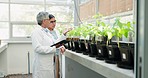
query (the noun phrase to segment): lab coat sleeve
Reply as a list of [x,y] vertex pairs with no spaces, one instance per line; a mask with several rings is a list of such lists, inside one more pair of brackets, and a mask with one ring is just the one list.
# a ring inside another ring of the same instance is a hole
[[48,46],[44,46],[42,45],[43,39],[43,34],[45,34],[37,31],[34,31],[31,36],[32,40],[32,42],[33,48],[36,53],[47,54],[48,53],[52,53],[56,52],[56,47],[54,46],[52,47]]

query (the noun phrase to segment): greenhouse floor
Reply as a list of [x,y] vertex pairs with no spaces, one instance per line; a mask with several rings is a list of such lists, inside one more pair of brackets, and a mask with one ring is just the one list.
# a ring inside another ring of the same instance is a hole
[[9,75],[3,78],[32,78],[32,74],[27,75],[29,74],[11,74],[13,75]]

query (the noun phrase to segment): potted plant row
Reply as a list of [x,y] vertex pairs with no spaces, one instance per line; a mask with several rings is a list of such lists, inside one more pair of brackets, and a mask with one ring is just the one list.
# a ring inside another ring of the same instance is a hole
[[[133,69],[134,61],[134,43],[124,42],[119,42],[119,39],[124,36],[124,37],[128,38],[129,36],[129,32],[135,33],[133,31],[133,23],[129,21],[125,23],[121,22],[120,18],[116,18],[115,22],[113,24],[105,23],[103,18],[102,20],[102,16],[103,17],[101,14],[97,14],[93,17],[96,19],[95,23],[83,24],[74,28],[74,30],[73,30],[68,33],[69,37],[67,40],[69,41],[69,47],[68,49],[78,52],[78,53],[82,53],[86,55],[88,54],[91,57],[96,57],[96,59],[101,60],[105,60],[105,62],[110,63],[117,63],[117,66],[120,67],[124,68]],[[112,41],[113,36],[114,37],[116,37],[117,41]]]

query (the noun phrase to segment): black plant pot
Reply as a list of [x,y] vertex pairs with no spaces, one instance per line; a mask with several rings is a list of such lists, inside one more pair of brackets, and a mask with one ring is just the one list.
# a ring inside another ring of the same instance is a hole
[[115,64],[120,61],[121,61],[121,57],[119,49],[116,43],[112,43],[112,45],[110,45],[107,47],[108,51],[108,59],[105,59],[105,62],[108,63]]
[[96,43],[91,43],[90,47],[91,51],[92,52],[88,55],[91,57],[96,57],[98,52],[97,45]]
[[66,41],[69,42],[64,45],[66,48],[66,49],[71,50],[71,38],[67,38]]
[[134,69],[134,44],[132,44],[128,45],[129,44],[125,43],[126,45],[120,45],[122,46],[118,49],[120,49],[121,57],[121,61],[117,63],[117,66],[121,68],[130,69]]
[[72,51],[75,51],[75,47],[73,39],[71,42],[70,40],[70,46]]
[[106,44],[107,43],[103,42],[98,41],[97,45],[98,51],[97,55],[98,54],[96,57],[96,59],[101,60],[107,59],[108,57],[108,50],[106,46]]
[[134,54],[135,48],[135,44],[133,43],[134,44],[130,44],[131,56],[132,54],[131,58],[132,56],[131,60],[133,60],[132,63],[133,69],[134,71],[134,56],[135,52]]
[[89,55],[91,52],[91,40],[86,40],[85,44],[86,50],[83,54],[85,55]]
[[87,45],[86,40],[80,40],[80,50],[84,55],[88,55],[87,51],[88,49],[86,43]]
[[71,50],[71,40],[66,40],[67,42],[68,43],[64,44],[65,48],[69,50]]
[[68,45],[69,41],[68,43],[64,44],[64,46],[67,50],[69,46]]
[[75,51],[78,53],[82,53],[80,49],[80,42],[78,41],[74,41]]
[[89,56],[91,53],[91,41],[87,41],[86,48],[87,46],[87,50],[86,52]]

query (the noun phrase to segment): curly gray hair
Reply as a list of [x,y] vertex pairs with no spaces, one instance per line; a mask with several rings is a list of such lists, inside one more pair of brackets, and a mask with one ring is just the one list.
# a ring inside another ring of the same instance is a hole
[[40,12],[39,12],[36,19],[37,19],[37,20],[38,25],[41,25],[43,20],[48,19],[49,19],[49,13],[47,12],[42,12],[44,11]]

